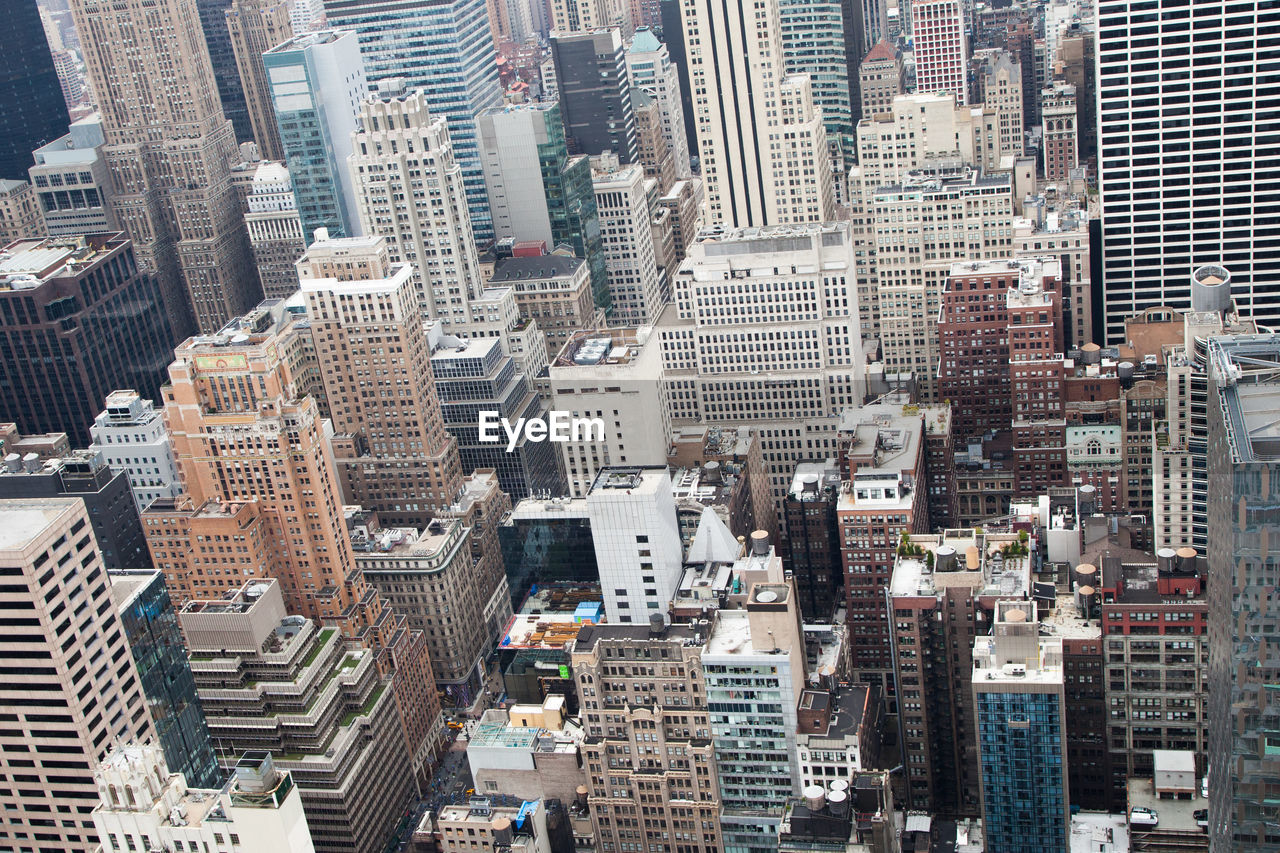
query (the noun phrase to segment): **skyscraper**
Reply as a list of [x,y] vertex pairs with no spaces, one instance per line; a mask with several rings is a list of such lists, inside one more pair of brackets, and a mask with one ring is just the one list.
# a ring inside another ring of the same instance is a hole
[[[453,504],[462,488],[463,475],[455,439],[446,432],[429,360],[431,355],[424,332],[412,264],[391,264],[384,239],[376,238],[318,241],[297,264],[335,433],[332,445],[344,492],[391,524],[424,526],[432,516]],[[372,398],[365,390],[370,368],[377,373],[376,385],[395,390]]]
[[[421,90],[410,93],[391,84],[397,81],[382,82],[379,94],[366,97],[360,108],[359,126],[348,165],[355,183],[356,201],[364,234],[383,237],[390,261],[412,265],[414,289],[423,316],[458,325],[472,320],[470,304],[483,290],[461,166],[455,159],[446,117],[432,113]],[[424,180],[434,191],[421,192]]]
[[175,609],[159,569],[119,570],[110,572],[111,594],[117,608],[167,764],[174,772],[180,772],[192,787],[218,788],[222,780],[205,716],[199,699]]
[[495,53],[484,0],[444,0],[432,3],[407,3],[400,0],[325,0],[324,6],[329,25],[357,31],[368,78],[373,83],[389,77],[403,77],[408,91],[423,89],[430,111],[448,118],[455,158],[462,167],[472,228],[477,242],[484,243],[494,237],[481,161],[476,117],[486,110],[502,104]]
[[39,13],[36,0],[18,0],[6,5],[6,58],[0,73],[0,179],[25,180],[33,160],[31,152],[66,133],[70,120]]
[[1258,853],[1276,850],[1275,827],[1280,820],[1280,806],[1269,793],[1280,770],[1280,736],[1277,731],[1271,686],[1280,681],[1280,668],[1266,649],[1277,643],[1275,567],[1268,544],[1280,531],[1274,507],[1280,476],[1280,446],[1274,415],[1280,391],[1274,372],[1280,359],[1280,342],[1274,334],[1209,339],[1207,356],[1210,387],[1208,407],[1209,461],[1209,682],[1209,832],[1212,850]]
[[1069,845],[1069,805],[1063,657],[1063,640],[1059,637],[1040,639],[1036,602],[1017,600],[996,602],[992,636],[978,637],[973,646],[973,688],[982,794],[984,838],[990,849],[1019,853],[1066,850]]
[[804,75],[786,76],[779,0],[765,0],[747,24],[747,18],[724,4],[703,8],[682,3],[690,83],[693,90],[707,93],[697,98],[694,114],[703,179],[706,187],[707,223],[743,227],[799,222],[817,222],[833,220],[835,204],[825,130],[813,98],[810,79]]
[[270,49],[290,39],[294,33],[290,20],[291,4],[285,0],[234,0],[224,15],[228,31],[253,138],[257,142],[261,156],[268,160],[282,160],[285,156],[277,126],[270,88],[262,56]]
[[958,105],[967,104],[967,39],[964,22],[964,8],[960,0],[911,0],[910,11],[916,69],[916,91],[923,94],[954,93]]
[[246,96],[238,70],[226,17],[233,0],[196,0],[199,12],[200,21],[208,51],[224,116],[232,122],[238,143],[255,139],[246,103]]
[[194,327],[212,332],[257,302],[261,294],[239,205],[229,179],[230,164],[238,158],[235,133],[223,114],[194,0],[161,0],[145,5],[70,0],[76,29],[93,48],[84,52],[88,75],[101,110],[106,143],[103,150],[115,191],[113,205],[119,225],[134,239],[139,261],[157,272],[174,336],[183,337]]
[[845,158],[851,163],[856,157],[855,126],[859,116],[858,71],[864,37],[860,0],[779,0],[784,66],[788,74],[804,74],[809,76],[815,104],[821,109],[829,145],[839,145],[832,152],[840,162],[842,172]]
[[624,47],[618,29],[598,29],[591,32],[554,33],[551,42],[559,100],[570,154],[597,155],[610,150],[624,165],[638,161],[639,153]]
[[305,237],[289,171],[278,162],[264,161],[256,169],[250,194],[247,198],[248,209],[245,219],[265,297],[269,299],[286,299],[299,290],[295,262],[305,253]]
[[[1255,179],[1262,164],[1280,162],[1280,135],[1260,130],[1280,120],[1280,90],[1274,78],[1280,66],[1280,10],[1257,0],[1236,0],[1227,4],[1196,0],[1186,5],[1158,2],[1153,7],[1133,6],[1123,0],[1098,2],[1099,150],[1106,343],[1122,342],[1126,318],[1153,306],[1188,307],[1190,273],[1202,263],[1220,264],[1231,272],[1237,304],[1260,324],[1275,326],[1280,317],[1280,257],[1274,250],[1280,199]],[[1188,52],[1215,59],[1186,67]]]
[[477,117],[483,168],[496,236],[525,240],[540,240],[550,245],[567,244],[588,263],[595,306],[608,312],[610,307],[608,282],[599,217],[592,182],[589,158],[569,156],[559,104],[546,102],[515,105],[487,111]]
[[121,234],[97,234],[87,238],[55,238],[18,242],[0,264],[0,318],[0,343],[8,356],[0,361],[0,407],[26,432],[67,432],[80,447],[90,443],[89,429],[106,396],[118,388],[135,388],[148,398],[157,399],[174,339],[166,317],[156,276],[139,269],[132,246]]
[[[6,662],[0,682],[0,711],[8,722],[0,746],[0,759],[11,771],[24,774],[24,785],[7,795],[0,817],[0,843],[9,848],[44,848],[75,853],[91,853],[100,847],[91,815],[99,793],[91,770],[117,739],[155,740],[156,735],[138,674],[128,657],[129,651],[89,525],[89,514],[80,500],[68,499],[0,500],[0,529],[7,531],[0,549],[0,564],[6,577],[4,604],[9,623],[0,639],[0,658]],[[118,666],[89,666],[94,659],[122,661]],[[60,615],[79,606],[84,608],[79,620]]]
[[[632,91],[643,90],[656,101],[661,116],[662,134],[672,152],[677,177],[682,180],[690,178],[691,173],[689,159],[690,152],[681,92],[680,72],[671,57],[667,45],[660,41],[650,28],[638,29],[627,50],[626,65]],[[683,38],[678,31],[672,37]]]
[[300,34],[264,53],[263,60],[269,79],[276,119],[303,229],[304,240],[309,244],[315,237],[315,229],[326,228],[331,237],[355,236],[360,233],[353,180],[347,160],[352,150],[352,134],[357,128],[356,119],[366,86],[366,77],[354,32],[324,30]]

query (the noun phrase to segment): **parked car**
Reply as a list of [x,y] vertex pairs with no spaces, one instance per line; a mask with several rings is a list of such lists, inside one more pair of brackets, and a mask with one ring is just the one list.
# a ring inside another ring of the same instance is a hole
[[1198,826],[1199,827],[1207,832],[1208,826],[1208,813],[1207,809],[1198,809],[1193,812],[1193,816]]
[[1129,822],[1131,826],[1154,827],[1158,825],[1158,812],[1153,809],[1142,807],[1135,807],[1130,810]]

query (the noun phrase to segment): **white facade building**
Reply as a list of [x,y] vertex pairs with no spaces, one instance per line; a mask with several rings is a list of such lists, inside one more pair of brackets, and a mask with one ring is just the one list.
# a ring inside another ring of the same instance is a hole
[[288,169],[280,162],[268,161],[260,164],[254,173],[251,191],[247,198],[248,211],[245,215],[245,223],[266,298],[285,298],[298,290],[298,280],[294,264],[305,252],[305,238]]
[[548,384],[552,410],[569,411],[573,417],[602,419],[604,426],[604,440],[568,441],[559,445],[570,496],[579,497],[587,495],[602,468],[610,466],[665,465],[673,434],[659,342],[651,327],[581,332],[573,336],[550,365]]
[[315,853],[299,793],[289,772],[275,769],[270,752],[248,752],[238,762],[231,778],[221,790],[188,789],[183,774],[170,772],[160,747],[149,743],[118,746],[98,767],[95,774],[100,800],[92,816],[104,853],[133,853],[137,851],[188,851],[192,853]]
[[480,152],[496,237],[513,237],[519,240],[542,240],[550,247],[554,245],[543,178],[538,153],[538,146],[549,143],[556,133],[563,141],[563,127],[556,127],[561,121],[558,101],[545,101],[536,103],[518,104],[487,111],[477,116]]
[[385,236],[392,261],[411,263],[415,269],[415,283],[424,316],[454,324],[470,320],[469,303],[483,289],[460,164],[455,161],[446,117],[431,115],[423,92],[408,93],[394,81],[383,81],[382,90],[362,103],[350,161],[358,211],[364,234]]
[[690,153],[685,129],[678,68],[671,60],[667,47],[646,27],[637,31],[626,52],[626,66],[632,89],[641,89],[653,97],[658,104],[663,136],[673,155],[678,179],[685,180],[691,178]]
[[618,166],[616,156],[593,158],[593,184],[602,237],[612,303],[611,321],[616,325],[633,326],[650,324],[656,321],[663,307],[662,280],[656,262],[652,223],[655,212],[650,205],[650,197],[655,196],[656,179],[647,178],[641,165]]
[[743,227],[798,222],[825,222],[834,218],[835,202],[825,130],[819,110],[815,110],[808,76],[786,77],[778,0],[760,0],[750,18],[737,5],[681,3],[691,89],[695,92],[695,122],[702,175],[706,188],[706,223]]
[[110,468],[128,473],[134,496],[140,510],[158,498],[176,497],[182,489],[169,434],[165,426],[162,410],[156,409],[154,403],[131,390],[117,390],[107,396],[105,410],[98,414],[89,432],[93,440],[89,450],[100,452]]
[[952,93],[960,105],[966,104],[968,57],[963,5],[960,0],[911,0],[910,10],[916,72],[916,90],[921,93]]
[[705,230],[675,274],[672,284],[673,297],[658,326],[671,422],[753,427],[759,432],[779,518],[797,456],[823,458],[833,454],[838,414],[843,408],[861,403],[866,382],[855,274],[855,247],[848,223]]
[[648,624],[655,613],[668,621],[667,607],[675,595],[683,570],[683,550],[671,478],[665,465],[651,467],[609,467],[601,470],[586,497],[607,620],[612,623]]

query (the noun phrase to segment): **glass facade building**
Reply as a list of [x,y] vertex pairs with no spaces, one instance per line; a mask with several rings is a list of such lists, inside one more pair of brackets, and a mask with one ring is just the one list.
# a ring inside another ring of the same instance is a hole
[[495,468],[501,489],[516,501],[533,494],[560,494],[564,491],[556,446],[548,441],[534,442],[522,433],[515,447],[508,453],[508,439],[499,423],[492,425],[501,438],[498,442],[481,442],[479,426],[482,412],[490,412],[514,425],[521,419],[544,419],[546,407],[525,374],[518,372],[514,358],[505,354],[499,338],[481,338],[455,346],[443,345],[431,356],[431,366],[445,427],[457,443],[463,470]]
[[6,60],[0,70],[0,178],[25,181],[34,160],[32,152],[67,133],[70,122],[67,108],[40,17],[36,0],[17,0],[6,5]]
[[561,499],[549,502],[537,500],[525,501],[516,506],[498,529],[507,580],[514,608],[518,609],[536,584],[553,583],[599,583],[600,578],[590,521],[584,502]]
[[432,2],[407,2],[403,0],[325,0],[324,6],[328,25],[356,31],[368,78],[373,82],[389,78],[403,78],[408,91],[423,90],[431,114],[447,116],[455,159],[462,169],[473,233],[479,245],[495,238],[480,155],[475,117],[482,111],[500,106],[503,100],[485,0],[448,0]]
[[347,160],[352,152],[352,134],[357,128],[357,116],[367,83],[354,33],[327,30],[299,35],[265,53],[263,57],[282,145],[306,244],[313,242],[317,228],[326,228],[331,238],[358,236],[360,230],[354,185]]
[[221,784],[221,775],[210,734],[196,688],[175,610],[161,572],[157,570],[122,570],[110,572],[112,591],[166,760],[170,770],[182,773],[189,787],[218,788]]
[[568,244],[573,247],[575,255],[587,261],[595,306],[609,313],[612,306],[603,241],[589,158],[584,156],[570,158],[559,107],[546,112],[547,142],[537,145],[552,237],[555,244]]
[[1066,837],[1066,791],[1061,781],[1064,765],[1062,699],[1057,693],[979,692],[977,699],[978,733],[984,804],[984,832],[988,849],[1019,853],[1044,853],[1063,850]]
[[1280,851],[1280,665],[1280,659],[1273,650],[1280,644],[1279,554],[1270,545],[1280,540],[1280,428],[1276,419],[1280,388],[1280,335],[1244,335],[1208,339],[1209,402],[1208,409],[1209,714],[1209,831],[1211,850],[1265,853]]

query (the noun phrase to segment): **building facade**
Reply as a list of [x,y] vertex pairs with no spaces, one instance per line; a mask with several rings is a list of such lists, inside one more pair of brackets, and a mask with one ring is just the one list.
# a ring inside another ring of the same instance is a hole
[[90,443],[90,427],[106,396],[118,388],[134,388],[146,397],[156,400],[174,340],[158,277],[142,269],[131,242],[120,233],[26,241],[10,246],[0,265],[0,280],[7,280],[7,288],[0,291],[4,348],[8,357],[0,361],[3,407],[25,433],[66,432],[80,447]]
[[[7,584],[0,596],[12,621],[0,642],[0,652],[7,663],[0,691],[0,707],[20,728],[0,740],[0,759],[29,784],[7,800],[0,822],[0,837],[10,846],[90,853],[101,846],[92,815],[99,793],[91,770],[117,740],[155,740],[156,734],[138,674],[129,657],[129,649],[111,596],[106,570],[97,554],[87,511],[79,500],[70,499],[0,500],[0,523],[8,531],[0,555]],[[88,622],[82,628],[60,614],[78,601],[85,603]],[[97,655],[125,662],[118,667],[89,667],[85,658]]]
[[128,476],[138,508],[145,509],[154,499],[175,497],[181,489],[171,441],[163,420],[162,410],[156,409],[153,401],[144,399],[134,390],[114,391],[106,397],[104,410],[98,414],[90,431],[93,441],[89,449],[98,453],[113,470],[125,472]]
[[32,152],[65,133],[70,120],[36,0],[23,0],[9,8],[9,41],[13,57],[0,77],[0,112],[3,116],[0,147],[0,179],[24,180],[32,161]]
[[225,10],[223,24],[229,35],[231,48],[252,136],[263,159],[279,161],[286,157],[276,119],[269,78],[262,57],[268,51],[292,38],[294,31],[290,18],[292,4],[282,0],[233,0]]
[[271,48],[263,56],[286,167],[290,176],[306,243],[314,241],[316,229],[325,228],[332,237],[358,236],[361,232],[353,177],[348,164],[359,106],[366,89],[366,79],[355,32],[336,30],[325,30],[301,34]]
[[304,254],[306,240],[290,173],[280,162],[262,162],[255,171],[251,190],[246,200],[248,209],[245,219],[256,264],[263,287],[264,297],[268,299],[287,299],[298,291],[297,261]]
[[623,165],[639,162],[639,151],[624,47],[619,29],[597,29],[589,32],[554,32],[550,39],[559,101],[570,153],[597,156],[607,151],[613,153]]

